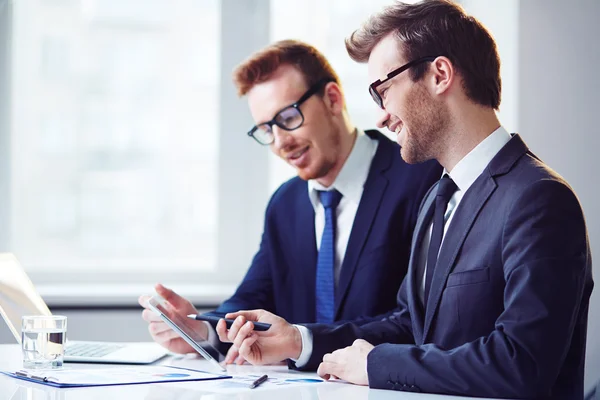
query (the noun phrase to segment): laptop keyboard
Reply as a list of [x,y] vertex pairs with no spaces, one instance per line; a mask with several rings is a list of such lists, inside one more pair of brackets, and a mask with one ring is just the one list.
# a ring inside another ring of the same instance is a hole
[[95,358],[102,357],[106,355],[116,351],[126,346],[122,344],[110,343],[73,343],[67,345],[65,349],[65,356],[90,357]]

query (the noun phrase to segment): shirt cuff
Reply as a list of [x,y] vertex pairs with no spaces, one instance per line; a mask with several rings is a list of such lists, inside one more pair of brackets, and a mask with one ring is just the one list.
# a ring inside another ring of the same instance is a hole
[[299,358],[296,360],[292,359],[290,360],[294,361],[297,368],[301,368],[305,366],[309,361],[312,354],[313,346],[313,336],[311,331],[306,327],[301,325],[297,325],[293,324],[299,331],[301,335],[302,349]]
[[208,336],[206,340],[210,345],[216,348],[219,345],[220,341],[217,334],[215,329],[213,327],[209,322],[203,321],[203,322],[206,326],[208,330]]

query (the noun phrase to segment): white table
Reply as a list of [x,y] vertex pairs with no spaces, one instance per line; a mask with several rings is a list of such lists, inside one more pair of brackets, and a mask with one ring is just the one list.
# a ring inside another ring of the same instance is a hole
[[[310,400],[314,399],[325,400],[367,400],[412,399],[424,400],[431,399],[465,399],[473,400],[473,398],[432,395],[373,389],[337,382],[327,382],[298,387],[266,389],[262,387],[233,394],[229,393],[218,393],[207,391],[203,382],[185,382],[80,388],[60,389],[16,379],[0,374],[0,400],[107,400],[133,399],[160,400],[176,399],[181,400],[195,399],[210,400],[224,399],[257,400],[281,399],[288,400]],[[19,345],[0,345],[0,370],[16,370],[22,368],[22,357]],[[283,365],[276,366],[256,367],[249,365],[242,366],[228,366],[228,375],[260,374],[287,371],[287,367]],[[157,363],[164,365],[171,365],[203,370],[209,369],[209,364],[201,359],[185,357],[166,357]],[[66,366],[73,368],[92,368],[104,367],[108,365],[76,364],[70,363]],[[314,377],[314,373],[302,373],[303,376]]]

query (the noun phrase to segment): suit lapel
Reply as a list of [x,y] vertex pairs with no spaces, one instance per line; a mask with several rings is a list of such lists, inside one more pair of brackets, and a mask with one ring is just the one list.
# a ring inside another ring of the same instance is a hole
[[481,209],[496,188],[496,184],[492,176],[488,173],[484,172],[473,184],[467,191],[457,208],[451,222],[443,241],[438,258],[437,264],[432,281],[429,298],[427,303],[425,321],[423,340],[427,340],[427,336],[444,288],[448,276],[452,270],[459,251],[468,233]]
[[374,222],[389,181],[383,172],[388,169],[392,159],[393,146],[390,145],[390,141],[378,132],[372,132],[366,131],[369,136],[378,138],[378,147],[368,175],[354,221],[341,268],[340,278],[336,289],[335,298],[335,316],[337,316],[343,303],[353,277],[364,246],[371,232],[371,228]]
[[408,304],[412,322],[414,339],[416,344],[422,344],[423,322],[423,308],[420,303],[419,298],[418,275],[424,272],[419,270],[418,265],[423,239],[431,221],[434,209],[434,202],[437,185],[434,185],[425,196],[415,227],[413,239],[411,245],[411,250],[407,276],[408,289],[407,290]]
[[315,212],[308,196],[308,189],[306,189],[306,195],[300,199],[297,208],[297,217],[295,231],[295,236],[298,250],[296,254],[296,258],[292,261],[297,264],[294,270],[299,271],[304,280],[305,292],[304,302],[309,312],[310,319],[308,321],[316,319],[315,287],[316,285],[315,278],[316,274],[317,252],[315,229]]
[[425,342],[430,331],[433,319],[440,301],[447,279],[453,268],[460,249],[464,242],[468,233],[481,210],[496,188],[495,177],[508,173],[520,158],[527,153],[534,157],[518,134],[511,134],[512,138],[494,157],[483,172],[465,194],[458,207],[448,229],[440,250],[437,267],[433,277],[426,312],[423,338]]

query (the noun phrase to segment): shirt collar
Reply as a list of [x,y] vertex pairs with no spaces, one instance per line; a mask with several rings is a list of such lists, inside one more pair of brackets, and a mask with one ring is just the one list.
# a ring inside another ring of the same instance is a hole
[[371,164],[373,158],[377,149],[378,141],[372,139],[361,130],[357,129],[357,137],[353,146],[352,150],[334,182],[330,187],[325,187],[315,180],[308,180],[308,189],[311,202],[315,208],[320,203],[317,191],[336,189],[346,198],[352,201],[358,205],[362,195],[364,185],[367,179]]
[[444,168],[444,174],[448,173],[461,192],[466,192],[495,156],[511,138],[510,134],[501,126],[481,142],[456,164],[452,171],[449,174]]

